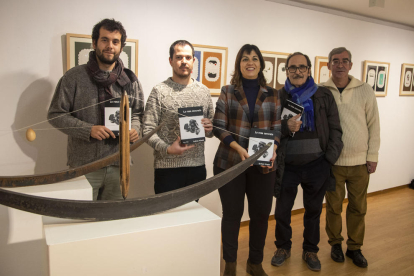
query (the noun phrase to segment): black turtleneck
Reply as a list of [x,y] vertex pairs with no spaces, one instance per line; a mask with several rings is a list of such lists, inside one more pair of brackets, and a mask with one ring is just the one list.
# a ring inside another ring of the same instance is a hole
[[[245,93],[249,108],[249,119],[251,124],[253,123],[255,106],[256,101],[260,87],[259,82],[258,84],[258,79],[246,79],[242,77],[242,82],[243,90]],[[229,145],[230,145],[230,143],[234,141],[234,139],[231,134],[223,140],[224,144]]]
[[246,79],[242,77],[242,83],[243,87],[249,107],[249,111],[250,111],[249,117],[250,123],[253,123],[255,106],[256,101],[260,87],[257,77],[256,79]]

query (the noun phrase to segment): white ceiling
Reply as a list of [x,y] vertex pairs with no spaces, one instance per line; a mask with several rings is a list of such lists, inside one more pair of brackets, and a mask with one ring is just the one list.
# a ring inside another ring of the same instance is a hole
[[385,0],[384,8],[378,7],[369,7],[369,0],[266,0],[268,1],[296,5],[294,6],[308,7],[313,9],[322,8],[326,8],[331,10],[377,19],[386,22],[395,23],[407,26],[414,29],[414,0]]

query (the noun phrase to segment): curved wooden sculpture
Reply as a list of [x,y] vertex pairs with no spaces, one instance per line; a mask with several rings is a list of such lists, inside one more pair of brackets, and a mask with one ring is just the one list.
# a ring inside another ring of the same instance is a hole
[[120,108],[120,114],[119,135],[120,143],[119,141],[120,165],[120,184],[123,198],[126,199],[129,191],[130,177],[130,142],[129,129],[130,117],[129,102],[128,97],[125,91],[121,99]]
[[99,221],[121,219],[151,215],[157,213],[171,209],[193,201],[206,195],[221,187],[240,174],[256,161],[269,147],[268,144],[252,156],[231,168],[215,176],[208,179],[186,187],[172,191],[143,198],[111,201],[87,201],[65,200],[48,198],[28,195],[0,189],[0,204],[26,211],[42,215],[64,218]]
[[[20,187],[40,185],[47,184],[51,184],[67,180],[84,175],[91,172],[95,171],[101,168],[109,165],[119,160],[120,156],[119,152],[113,154],[101,159],[84,165],[79,167],[74,168],[53,173],[35,175],[13,176],[0,176],[0,187]],[[160,129],[163,124],[162,122],[159,126],[130,146],[130,152],[131,152],[140,146],[145,142],[155,133]]]

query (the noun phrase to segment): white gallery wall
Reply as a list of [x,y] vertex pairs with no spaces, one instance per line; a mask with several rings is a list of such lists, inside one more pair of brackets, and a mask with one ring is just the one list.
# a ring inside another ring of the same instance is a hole
[[[326,56],[333,47],[345,46],[352,51],[354,64],[351,74],[360,79],[362,74],[362,64],[364,60],[390,62],[390,71],[387,97],[377,99],[380,111],[381,129],[381,143],[378,170],[371,178],[369,192],[376,191],[407,184],[414,178],[412,157],[414,153],[414,129],[412,125],[414,97],[400,97],[398,93],[402,63],[414,63],[414,32],[387,26],[260,0],[183,0],[179,1],[161,0],[121,0],[117,1],[95,0],[84,1],[20,0],[2,0],[0,12],[1,55],[0,68],[0,87],[1,91],[0,114],[0,175],[35,174],[59,171],[66,168],[66,136],[56,130],[50,130],[51,126],[46,122],[32,127],[37,131],[37,139],[30,143],[25,140],[25,131],[10,133],[15,130],[46,120],[47,110],[56,85],[66,68],[65,33],[90,34],[94,24],[105,18],[114,18],[122,22],[129,38],[139,39],[138,77],[144,86],[145,100],[154,85],[171,76],[171,68],[168,62],[168,50],[172,42],[178,39],[186,39],[193,43],[228,47],[227,84],[233,71],[235,57],[240,47],[246,43],[256,44],[261,50],[280,52],[300,51],[310,56],[312,61],[318,56]],[[146,144],[132,154],[134,161],[130,197],[139,197],[153,194],[153,164],[152,149]],[[212,162],[219,143],[215,137],[206,141],[206,160],[208,176],[212,176]],[[201,204],[221,216],[221,205],[217,191],[201,199]],[[301,191],[293,209],[302,208]],[[243,220],[248,218],[246,213]]]

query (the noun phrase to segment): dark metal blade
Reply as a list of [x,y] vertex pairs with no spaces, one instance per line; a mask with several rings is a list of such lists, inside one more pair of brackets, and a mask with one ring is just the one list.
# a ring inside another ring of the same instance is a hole
[[122,219],[145,216],[165,211],[188,203],[206,195],[221,187],[240,174],[256,161],[269,147],[269,144],[247,159],[227,170],[206,180],[197,183],[193,185],[172,191],[143,198],[111,201],[82,201],[55,199],[28,195],[0,189],[0,204],[15,208],[21,210],[47,216],[52,216],[62,218],[91,220],[98,221]]

